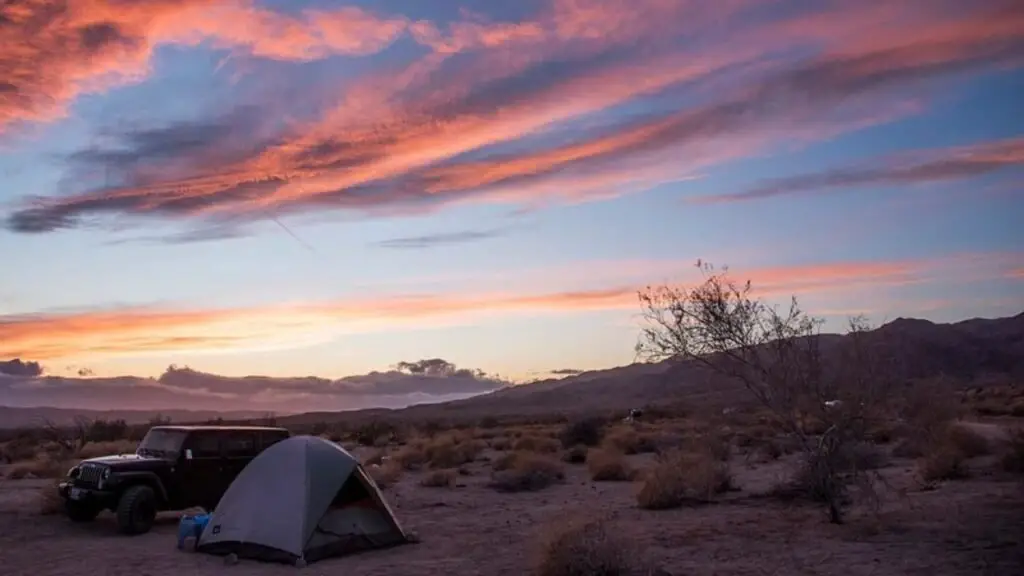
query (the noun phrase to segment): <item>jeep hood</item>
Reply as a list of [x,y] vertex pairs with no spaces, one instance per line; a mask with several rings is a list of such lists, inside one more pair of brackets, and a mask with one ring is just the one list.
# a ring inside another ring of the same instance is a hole
[[134,469],[150,469],[163,466],[169,466],[173,464],[172,460],[150,456],[142,456],[135,454],[122,454],[120,455],[115,455],[92,458],[83,460],[82,463],[97,464],[117,469],[133,470]]

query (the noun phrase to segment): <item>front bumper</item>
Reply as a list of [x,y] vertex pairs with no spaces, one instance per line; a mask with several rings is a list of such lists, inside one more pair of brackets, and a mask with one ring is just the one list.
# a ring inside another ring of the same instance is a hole
[[107,490],[103,490],[92,487],[85,487],[75,486],[73,482],[69,481],[63,481],[58,484],[58,491],[62,499],[66,502],[71,502],[80,503],[84,505],[92,505],[102,509],[113,509],[116,505],[116,496],[115,492]]

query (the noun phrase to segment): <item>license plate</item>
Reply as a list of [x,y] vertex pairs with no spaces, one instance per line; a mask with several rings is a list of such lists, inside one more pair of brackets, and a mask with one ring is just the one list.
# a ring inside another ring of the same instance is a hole
[[69,495],[70,499],[74,500],[78,500],[82,498],[82,493],[80,489],[78,488],[71,488],[70,491]]

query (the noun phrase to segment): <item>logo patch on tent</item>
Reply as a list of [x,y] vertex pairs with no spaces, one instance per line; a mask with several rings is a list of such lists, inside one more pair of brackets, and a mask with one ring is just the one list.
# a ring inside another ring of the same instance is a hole
[[219,524],[212,527],[212,534],[216,535],[220,533],[221,527]]

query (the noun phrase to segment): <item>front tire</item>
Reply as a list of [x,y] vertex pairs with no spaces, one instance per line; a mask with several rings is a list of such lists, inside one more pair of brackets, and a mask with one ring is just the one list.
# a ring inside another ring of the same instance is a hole
[[96,518],[100,511],[98,507],[68,500],[64,506],[66,514],[72,522],[83,523],[92,522]]
[[124,491],[118,503],[116,512],[119,529],[123,533],[129,535],[143,534],[151,530],[156,514],[156,497],[152,488],[144,485],[131,486]]

